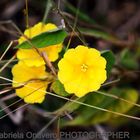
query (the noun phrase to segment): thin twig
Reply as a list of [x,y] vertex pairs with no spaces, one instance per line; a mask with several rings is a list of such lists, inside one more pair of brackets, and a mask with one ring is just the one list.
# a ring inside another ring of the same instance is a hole
[[[140,118],[138,117],[133,116],[125,114],[118,112],[117,112],[103,108],[101,108],[97,106],[92,105],[78,101],[78,100],[69,99],[69,98],[58,95],[50,92],[46,92],[46,91],[39,89],[34,88],[36,87],[32,87],[27,85],[25,86],[35,90],[39,90],[41,92],[46,93],[52,96],[63,99],[67,101],[69,101],[73,103],[75,103],[88,107],[99,110],[105,112],[106,112],[117,115],[125,117],[136,120],[139,120],[140,122]],[[13,80],[8,79],[4,77],[1,77],[0,75],[0,78],[11,82]],[[12,82],[17,82],[15,81],[14,81]]]
[[67,117],[71,120],[73,120],[73,117],[66,111],[64,112]]
[[96,91],[96,93],[104,95],[115,99],[118,99],[125,102],[138,107],[140,108],[140,104],[135,103],[125,99],[117,96],[113,94],[108,94],[104,92],[98,91]]
[[51,118],[55,115],[54,114],[53,112],[47,112],[44,110],[40,108],[38,108],[32,105],[28,105],[27,109],[31,110],[35,112],[41,116],[45,117],[46,119],[46,117]]
[[12,40],[10,43],[0,58],[0,62],[1,61],[11,46],[12,46],[13,42]]
[[118,78],[118,79],[104,83],[103,85],[102,83],[102,87],[110,85],[116,83],[120,81],[120,78]]
[[[22,118],[22,114],[24,110],[23,109],[19,111],[18,109],[18,113],[14,114],[13,113],[9,108],[8,109],[6,105],[1,99],[0,101],[0,105],[2,109],[5,108],[4,110],[7,115],[8,113],[8,115],[12,121],[16,124],[19,124],[21,122]],[[11,114],[11,112],[12,112],[12,113]]]
[[57,76],[56,71],[49,59],[46,53],[47,52],[41,52],[42,56],[43,59],[48,66],[51,70],[54,75],[56,76],[56,74]]
[[0,68],[0,73],[13,61],[13,58],[14,60],[16,56],[14,55],[2,68]]
[[39,138],[40,135],[53,123],[58,117],[59,116],[56,116],[50,120],[41,130],[37,133],[33,139],[33,140],[37,140],[35,139]]
[[6,101],[16,97],[18,96],[14,93],[11,94],[6,96],[0,99],[2,101]]

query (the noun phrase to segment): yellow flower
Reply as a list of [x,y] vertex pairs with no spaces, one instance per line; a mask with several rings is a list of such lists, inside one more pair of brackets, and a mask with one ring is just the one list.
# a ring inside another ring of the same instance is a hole
[[[32,49],[19,49],[17,52],[17,58],[21,60],[28,66],[40,66],[45,64],[45,63],[42,57],[37,53],[35,49],[31,48]],[[44,32],[51,30],[57,29],[56,25],[50,23],[46,24],[44,24],[40,22],[41,23],[39,23],[32,27],[26,30],[25,29],[24,36],[25,34],[28,38],[32,38],[41,33]],[[62,48],[62,44],[57,44],[55,45],[54,45],[42,48],[39,48],[40,51],[46,52],[47,55],[50,61],[55,62],[53,61],[57,60],[59,52],[60,52]],[[25,37],[21,36],[18,41],[19,43],[20,44],[25,41],[26,41]]]
[[102,83],[106,80],[106,60],[101,56],[99,51],[93,48],[89,48],[85,46],[79,45],[74,49],[70,49],[65,53],[64,58],[59,61],[58,66],[59,68],[58,77],[62,84],[64,84],[65,90],[69,93],[74,93],[76,96],[81,97],[88,93],[93,91],[97,91],[100,87]]
[[[42,103],[45,97],[45,93],[46,89],[48,85],[48,84],[45,80],[43,81],[48,75],[45,71],[45,66],[35,67],[29,67],[25,65],[24,64],[23,62],[19,62],[19,63],[15,65],[12,69],[13,79],[13,87],[18,87],[22,85],[24,83],[26,83],[26,85],[20,88],[17,88],[16,91],[17,96],[20,96],[18,97],[23,98],[26,103]],[[42,92],[43,90],[44,92]]]

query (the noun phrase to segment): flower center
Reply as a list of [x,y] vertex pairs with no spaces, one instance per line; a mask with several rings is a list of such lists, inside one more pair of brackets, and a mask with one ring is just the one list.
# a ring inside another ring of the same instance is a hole
[[86,72],[88,68],[89,67],[85,64],[82,64],[81,67],[81,71]]

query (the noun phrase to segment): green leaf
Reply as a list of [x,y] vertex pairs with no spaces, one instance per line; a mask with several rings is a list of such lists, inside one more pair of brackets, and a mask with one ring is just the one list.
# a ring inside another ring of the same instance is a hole
[[[110,94],[118,94],[119,91],[121,95],[120,94],[121,98],[122,98],[126,100],[131,102],[136,103],[138,98],[138,92],[134,89],[125,89],[113,88],[110,92]],[[123,101],[119,100],[116,100],[112,106],[110,108],[111,110],[116,111],[122,113],[123,113],[127,112],[130,108],[134,106],[133,104],[127,103]],[[111,115],[115,117],[117,116],[115,115]]]
[[101,52],[101,56],[102,56],[106,59],[107,63],[106,69],[107,71],[107,77],[109,77],[110,73],[112,68],[115,63],[115,57],[113,53],[111,52],[113,51],[106,50],[108,51],[103,51]]
[[116,42],[120,41],[117,37],[111,34],[100,30],[92,29],[93,30],[86,28],[79,28],[79,31],[83,34],[89,36],[91,36],[96,38],[105,40],[113,43],[118,43]]
[[[118,117],[114,118],[108,121],[110,124],[116,127],[118,127],[126,124],[131,120],[129,118],[121,117]],[[138,114],[139,112],[139,107],[135,106],[131,108],[127,113],[129,115],[134,116]],[[137,104],[140,104],[140,101],[138,100]]]
[[[89,118],[91,118],[94,113],[98,112],[98,110],[88,107],[84,106],[81,105],[75,112],[77,113],[75,114],[79,114],[78,116],[74,118],[74,120],[67,122],[66,121],[64,125],[88,125],[89,121],[88,122]],[[94,93],[90,93],[86,95],[85,98],[84,103],[91,105],[97,106],[100,105],[102,106],[103,105],[102,102],[104,100],[104,96],[103,96],[99,94]]]
[[121,54],[120,56],[120,60],[121,64],[122,65],[127,68],[130,69],[138,69],[139,65],[136,58],[135,59],[135,54],[133,54],[133,53],[128,50],[130,49],[124,49]]
[[66,31],[65,31],[61,29],[56,29],[56,30],[44,32],[36,36],[31,39],[30,38],[30,42],[33,44],[31,45],[31,43],[30,45],[28,41],[25,41],[17,46],[15,47],[18,48],[27,49],[32,48],[32,46],[32,45],[34,46],[37,48],[41,48],[49,46],[58,44],[63,42],[65,38],[67,35]]
[[[69,96],[70,94],[66,92],[62,83],[58,80],[56,80],[51,86],[52,90],[57,94],[61,96]],[[64,113],[65,112],[71,113],[75,111],[75,110],[79,108],[80,104],[72,102],[73,101],[71,101],[67,102],[67,103],[63,105],[64,106],[60,108],[59,111],[61,110],[62,113],[62,109]],[[78,98],[76,96],[72,96],[72,99],[75,100],[79,101],[80,102],[84,102],[85,98],[86,97]],[[61,127],[64,123],[65,126],[65,121],[64,121],[62,122],[61,123]]]
[[[136,90],[132,89],[124,89],[114,88],[108,92],[110,92],[110,94],[118,95],[117,96],[131,102],[136,103],[138,99],[138,92]],[[129,103],[127,103],[118,99],[116,99],[106,108],[112,111],[121,113],[125,113],[131,109],[134,105]],[[94,124],[98,123],[112,120],[118,118],[122,117],[120,116],[106,112],[99,112],[99,113],[93,116],[92,120],[92,124]],[[103,116],[105,117],[102,117]]]
[[53,91],[57,94],[62,96],[66,96],[70,95],[70,94],[66,92],[62,83],[58,80],[57,80],[54,82],[53,83],[51,87]]
[[[77,115],[78,113],[77,117],[74,118],[74,120],[67,122],[65,122],[65,125],[88,125],[95,124],[103,122],[106,122],[110,120],[115,118],[120,117],[120,116],[112,114],[112,113],[100,111],[100,110],[95,109],[84,106],[81,106],[75,111]],[[123,113],[125,113],[131,109],[134,105],[123,101],[118,99],[113,98],[103,95],[102,95],[98,93],[91,93],[87,95],[85,100],[84,103],[92,105],[98,107],[116,112]],[[138,95],[137,91],[133,89],[129,89],[113,88],[114,89],[110,90],[108,94],[111,94],[119,97],[131,102],[136,103],[138,99]]]

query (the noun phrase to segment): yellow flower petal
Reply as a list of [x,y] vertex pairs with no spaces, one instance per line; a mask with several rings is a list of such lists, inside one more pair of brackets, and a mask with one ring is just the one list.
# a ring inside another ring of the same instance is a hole
[[[16,89],[16,93],[20,98],[25,99],[23,100],[27,103],[41,103],[41,101],[43,102],[42,98],[43,99],[45,98],[46,86],[46,85],[40,82],[41,83],[30,83],[23,87],[18,89]],[[45,92],[42,92],[43,91]]]
[[[26,65],[31,66],[40,66],[45,64],[44,60],[42,58],[36,51],[34,48],[30,48],[32,49],[19,49],[17,52],[17,58],[25,63]],[[41,23],[39,23],[32,27],[26,30],[25,29],[24,35],[29,38],[31,38],[35,37],[35,36],[40,34],[40,33],[52,30],[57,29],[57,26],[53,24],[49,23],[48,24],[44,24],[40,22]],[[42,52],[45,52],[47,55],[50,61],[54,62],[55,61],[58,59],[59,53],[62,49],[62,44],[58,44],[50,46],[49,46],[42,48],[37,49]],[[22,36],[21,36],[18,41],[19,43],[20,44],[25,41],[26,41],[26,38]]]
[[[74,64],[72,65],[77,64],[75,65],[80,64],[81,64],[81,63],[83,60],[82,54],[80,58],[79,56],[74,49],[70,49],[65,53],[64,58],[68,61],[70,61],[68,62]],[[72,56],[74,57],[71,57]]]
[[[30,103],[41,103],[43,100],[45,96],[45,92],[48,85],[48,81],[47,83],[44,79],[48,77],[48,73],[46,73],[45,68],[45,66],[35,67],[29,67],[25,65],[21,62],[17,63],[12,69],[13,79],[13,87],[18,87],[25,84],[25,86],[16,89],[16,93],[19,97],[23,98],[25,102]],[[40,91],[43,90],[44,92]]]
[[89,48],[86,46],[79,45],[74,49],[70,49],[65,53],[64,58],[59,61],[58,66],[59,68],[58,77],[62,84],[64,84],[65,90],[69,93],[74,93],[76,96],[81,97],[90,92],[98,90],[103,82],[106,80],[106,69],[105,71],[106,65],[106,60],[101,56],[99,51],[93,48]]
[[[29,38],[32,38],[44,32],[48,32],[46,31],[57,29],[57,26],[56,25],[51,23],[45,24],[44,24],[41,22],[38,23],[32,27],[30,28],[25,30],[24,35]],[[26,38],[22,36],[21,36],[18,41],[19,43],[20,44],[25,41],[26,41]]]

